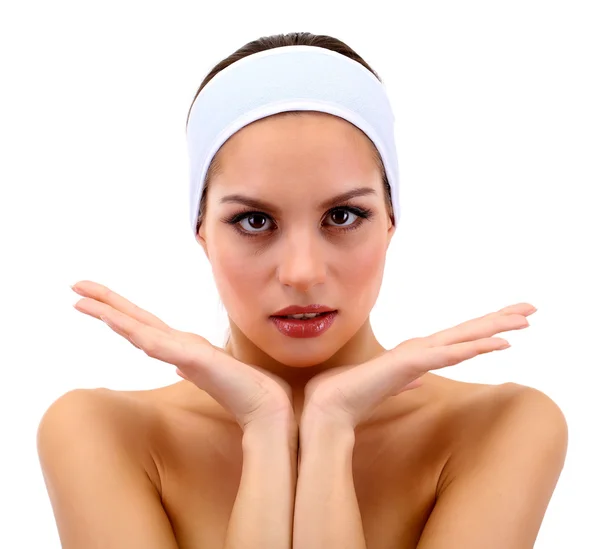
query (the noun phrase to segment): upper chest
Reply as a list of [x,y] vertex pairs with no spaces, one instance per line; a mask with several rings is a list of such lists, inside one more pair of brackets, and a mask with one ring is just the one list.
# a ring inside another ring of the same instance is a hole
[[[403,416],[385,420],[366,427],[358,426],[353,454],[353,479],[368,549],[392,549],[414,548],[435,503],[438,480],[451,451],[456,451],[458,434],[464,433],[470,414],[460,413],[460,406],[430,405]],[[161,416],[160,435],[153,437],[153,454],[156,458],[158,479],[163,505],[169,517],[181,548],[222,547],[229,519],[237,494],[241,477],[243,459],[240,428],[236,425],[220,422],[210,418],[174,410]]]

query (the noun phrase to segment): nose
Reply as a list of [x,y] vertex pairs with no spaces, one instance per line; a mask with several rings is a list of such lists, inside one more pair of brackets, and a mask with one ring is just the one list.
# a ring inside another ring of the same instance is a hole
[[325,282],[326,272],[325,255],[317,237],[304,234],[291,235],[283,242],[281,260],[278,269],[278,276],[280,283],[305,293],[314,286]]

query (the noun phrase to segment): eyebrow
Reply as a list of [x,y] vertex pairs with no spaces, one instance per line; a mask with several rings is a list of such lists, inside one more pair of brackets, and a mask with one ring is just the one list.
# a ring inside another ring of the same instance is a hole
[[[277,207],[267,202],[239,194],[231,194],[221,198],[220,203],[238,203],[253,208],[275,212],[280,211]],[[360,187],[340,194],[323,202],[319,206],[320,209],[330,208],[342,202],[358,197],[372,195],[376,194],[375,189],[368,187]]]

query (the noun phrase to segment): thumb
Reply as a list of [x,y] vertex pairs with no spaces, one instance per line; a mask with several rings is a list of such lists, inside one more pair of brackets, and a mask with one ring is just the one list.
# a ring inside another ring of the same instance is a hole
[[184,379],[188,381],[191,381],[188,376],[186,376],[178,367],[176,370],[176,374]]
[[391,396],[395,396],[403,392],[418,388],[422,386],[423,385],[423,381],[421,378],[417,378],[417,379],[413,381],[399,390]]

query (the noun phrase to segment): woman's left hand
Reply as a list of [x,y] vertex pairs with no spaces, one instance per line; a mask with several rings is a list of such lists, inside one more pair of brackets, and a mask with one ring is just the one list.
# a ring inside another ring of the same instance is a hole
[[478,355],[509,347],[508,341],[493,335],[498,333],[525,328],[529,325],[526,317],[535,312],[536,308],[527,303],[520,303],[463,323],[426,337],[410,339],[362,364],[333,368],[315,376],[306,384],[304,406],[300,427],[324,420],[332,421],[342,427],[354,428],[369,417],[386,398],[423,385],[420,377],[429,371],[455,365]]

